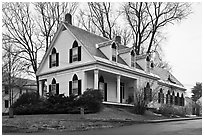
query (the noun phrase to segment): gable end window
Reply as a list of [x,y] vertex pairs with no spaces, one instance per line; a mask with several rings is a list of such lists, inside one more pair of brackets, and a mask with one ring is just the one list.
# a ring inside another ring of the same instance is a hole
[[59,66],[59,52],[58,54],[55,48],[53,48],[50,56],[49,57],[49,68],[51,68],[55,66]]
[[117,60],[116,45],[114,42],[112,45],[112,61],[116,62]]
[[81,61],[81,46],[78,46],[78,45],[77,41],[74,41],[71,49],[69,49],[69,61],[70,63],[78,61]]
[[76,74],[75,74],[72,79],[72,81],[69,81],[69,95],[75,95],[76,96],[81,95],[81,80],[78,80],[78,78]]

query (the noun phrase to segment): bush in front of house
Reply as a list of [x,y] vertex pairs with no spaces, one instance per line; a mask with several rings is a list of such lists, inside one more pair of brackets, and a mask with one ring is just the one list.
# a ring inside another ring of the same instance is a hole
[[76,113],[80,113],[80,107],[82,107],[86,110],[85,113],[94,113],[100,111],[102,104],[102,100],[103,96],[99,90],[95,90],[90,89],[86,90],[83,95],[77,96],[72,95],[68,97],[64,96],[63,94],[57,95],[51,95],[46,98],[39,98],[36,93],[25,93],[21,96],[19,98],[13,105],[15,115],[20,115],[39,114],[59,114]]
[[139,114],[140,115],[144,115],[145,112],[147,108],[145,102],[146,101],[138,101],[140,102],[136,102],[134,105],[133,109],[133,113]]
[[102,104],[103,96],[101,91],[100,90],[88,89],[79,97],[79,99],[77,101],[78,105],[88,111],[86,112],[89,113],[94,113],[99,112],[102,108]]
[[168,104],[164,104],[159,108],[158,113],[159,113],[165,116],[170,117],[180,116],[181,117],[185,117],[186,114],[185,109],[186,108],[180,107],[176,107],[172,105]]

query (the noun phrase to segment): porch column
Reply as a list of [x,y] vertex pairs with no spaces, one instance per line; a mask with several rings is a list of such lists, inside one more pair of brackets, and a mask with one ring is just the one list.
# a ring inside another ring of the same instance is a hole
[[138,86],[137,82],[139,81],[135,80],[134,81],[134,103],[136,100],[136,96],[137,92],[140,92],[138,91],[137,90],[137,84]]
[[83,94],[87,87],[87,79],[86,72],[84,70],[82,73],[82,94]]
[[98,89],[98,76],[99,70],[95,69],[94,72],[94,89]]
[[120,103],[120,80],[121,76],[119,74],[117,77],[117,102]]
[[43,94],[43,81],[41,79],[39,82],[39,95],[42,96]]

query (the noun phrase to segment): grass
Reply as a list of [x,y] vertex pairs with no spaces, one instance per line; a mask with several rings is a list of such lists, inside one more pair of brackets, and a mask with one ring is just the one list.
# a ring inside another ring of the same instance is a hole
[[82,116],[79,114],[61,114],[39,115],[17,115],[13,118],[8,118],[8,116],[3,116],[2,119],[2,130],[3,134],[6,133],[40,133],[51,132],[55,133],[63,131],[64,132],[68,132],[82,130],[86,130],[98,128],[110,128],[118,126],[122,126],[128,124],[132,124],[133,122],[131,121],[136,121],[140,122],[144,120],[157,119],[162,119],[167,117],[159,117],[154,115],[150,112],[145,114],[146,115],[139,115],[133,114],[124,109],[108,107],[104,107],[104,108],[101,112],[93,114],[84,114],[86,115]]

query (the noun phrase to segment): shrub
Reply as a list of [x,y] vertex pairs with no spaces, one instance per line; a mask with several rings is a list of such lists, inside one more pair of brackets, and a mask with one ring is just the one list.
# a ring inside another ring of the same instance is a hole
[[77,101],[78,106],[83,107],[83,108],[88,110],[89,113],[95,113],[100,111],[102,107],[102,104],[103,96],[100,90],[88,89],[79,97],[79,99]]
[[164,104],[160,107],[158,112],[165,116],[172,117],[176,116],[180,116],[184,117],[186,115],[185,110],[183,107],[176,107],[172,105],[166,104]]
[[19,97],[19,98],[13,105],[14,110],[14,114],[24,115],[29,114],[60,114],[65,113],[63,114],[72,113],[80,113],[79,107],[83,107],[87,111],[84,113],[92,113],[100,111],[102,105],[102,101],[103,97],[100,91],[98,90],[94,90],[90,89],[86,91],[85,91],[83,95],[79,96],[76,96],[72,95],[68,97],[64,96],[63,94],[57,95],[51,95],[47,96],[47,99],[43,98],[39,98],[37,94],[35,93],[26,93]]
[[29,104],[33,105],[39,102],[40,100],[40,99],[37,94],[38,93],[33,92],[29,92],[27,93],[23,93],[12,106],[14,108],[18,107],[22,105],[26,105]]
[[133,113],[139,114],[142,115],[144,114],[147,108],[144,101],[140,101],[140,102],[135,103],[133,109]]

